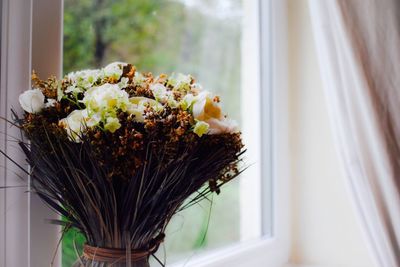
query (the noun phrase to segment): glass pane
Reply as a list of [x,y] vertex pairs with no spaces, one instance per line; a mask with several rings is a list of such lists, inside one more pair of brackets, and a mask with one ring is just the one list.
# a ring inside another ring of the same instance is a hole
[[[221,96],[223,108],[230,116],[240,122],[241,47],[241,34],[242,0],[65,0],[64,5],[64,73],[80,69],[101,67],[112,61],[124,61],[134,64],[139,71],[150,71],[156,74],[177,72],[190,73],[207,89]],[[237,180],[224,188],[219,196],[215,196],[211,209],[209,202],[204,202],[175,216],[168,229],[165,245],[168,262],[189,258],[195,251],[214,248],[240,241],[240,221],[239,184]],[[63,266],[70,266],[76,255],[72,242],[75,237],[78,244],[82,242],[82,238],[73,233],[69,233],[63,244]],[[164,253],[159,253],[162,259]]]

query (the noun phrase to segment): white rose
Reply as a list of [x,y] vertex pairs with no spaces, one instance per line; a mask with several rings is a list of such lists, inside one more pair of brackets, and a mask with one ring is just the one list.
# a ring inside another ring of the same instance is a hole
[[199,94],[202,90],[203,92],[203,88],[202,85],[198,83],[195,83],[191,85],[191,92],[197,94]]
[[206,121],[207,122],[209,126],[209,130],[208,134],[212,135],[215,134],[230,133],[234,133],[238,131],[238,125],[236,121],[229,119],[228,119],[224,117],[223,119],[219,119],[211,118]]
[[192,100],[193,104],[193,115],[196,119],[204,121],[210,118],[215,118],[219,119],[223,117],[222,112],[220,106],[211,99],[211,94],[208,92],[206,90],[193,98]]
[[104,75],[106,77],[112,78],[116,80],[120,80],[119,79],[123,73],[123,68],[129,64],[122,62],[114,62],[109,64],[103,69]]
[[194,118],[199,121],[203,121],[209,124],[208,134],[233,133],[237,131],[237,124],[235,121],[227,119],[222,113],[221,108],[218,103],[213,101],[209,92],[203,91],[199,95],[195,97],[192,110]]
[[33,89],[23,92],[19,97],[19,102],[21,106],[26,112],[31,113],[37,113],[41,111],[45,106],[44,101],[45,101],[45,97],[41,91],[40,89]]
[[81,142],[81,139],[82,133],[85,127],[85,120],[87,117],[87,110],[73,110],[66,118],[59,120],[59,125],[64,128],[67,132],[69,138],[73,141],[77,142]]

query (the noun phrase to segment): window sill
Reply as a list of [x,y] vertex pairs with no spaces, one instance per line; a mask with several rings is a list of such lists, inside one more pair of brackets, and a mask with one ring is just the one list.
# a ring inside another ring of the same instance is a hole
[[286,262],[287,256],[284,249],[282,249],[278,244],[278,240],[271,238],[265,238],[257,240],[245,242],[225,248],[215,250],[195,256],[188,262],[184,261],[176,263],[171,267],[218,267],[222,266],[239,267],[246,267],[250,266],[255,267],[262,267],[266,266],[275,267],[282,267]]
[[[291,263],[289,264],[283,265],[283,267],[336,267],[338,266],[328,265],[323,265],[307,264],[297,264]],[[357,267],[355,266],[347,266],[350,267]]]

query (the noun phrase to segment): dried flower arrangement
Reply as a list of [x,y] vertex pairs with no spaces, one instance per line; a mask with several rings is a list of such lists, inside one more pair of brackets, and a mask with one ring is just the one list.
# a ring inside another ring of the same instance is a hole
[[32,74],[33,88],[20,95],[20,103],[25,112],[22,119],[15,114],[15,123],[22,131],[30,142],[19,141],[31,167],[31,178],[33,190],[52,208],[65,217],[67,221],[54,221],[67,229],[74,227],[86,237],[87,242],[77,266],[149,266],[148,259],[158,248],[164,237],[164,230],[174,214],[206,198],[213,192],[220,193],[220,187],[240,174],[238,164],[244,151],[240,133],[234,121],[230,120],[222,113],[219,98],[202,89],[190,75],[160,75],[155,77],[150,73],[140,73],[130,64],[115,62],[101,69],[80,71],[68,74],[62,81],[54,78],[40,80],[36,74]]

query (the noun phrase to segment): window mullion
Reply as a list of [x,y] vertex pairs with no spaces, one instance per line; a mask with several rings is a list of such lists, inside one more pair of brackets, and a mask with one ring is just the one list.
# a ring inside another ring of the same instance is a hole
[[[38,75],[44,79],[53,75],[60,77],[62,66],[62,33],[63,11],[63,0],[56,1],[52,0],[33,0],[32,21],[32,69],[36,71]],[[61,231],[60,227],[50,224],[48,219],[59,219],[59,216],[48,208],[37,195],[32,194],[30,197],[30,226],[32,230],[30,233],[30,258],[31,266],[49,266],[54,256],[54,261],[52,267],[57,267],[61,266],[61,256],[60,249],[56,251],[59,240],[61,236]]]
[[260,145],[261,141],[261,132],[260,103],[260,68],[259,25],[258,0],[253,0],[249,1],[243,1],[242,34],[242,57],[241,70],[242,76],[241,91],[242,131],[243,141],[246,146],[245,164],[249,167],[241,176],[240,183],[240,220],[241,240],[247,240],[261,237],[262,232],[261,217],[262,204],[261,201],[261,149]]
[[[18,97],[20,93],[28,88],[30,84],[31,28],[31,0],[1,0],[2,9],[1,55],[0,116],[11,120],[11,108],[15,108],[18,112]],[[1,170],[0,181],[1,185],[10,187],[0,193],[0,218],[0,234],[0,267],[15,266],[30,266],[29,257],[29,196],[27,188],[28,182],[23,172],[10,162],[2,157],[1,162],[2,169]],[[18,137],[20,133],[16,127],[12,127],[3,120],[0,120],[1,140],[0,145],[3,150],[17,162],[24,164],[24,157],[16,144],[12,141],[14,137]]]

